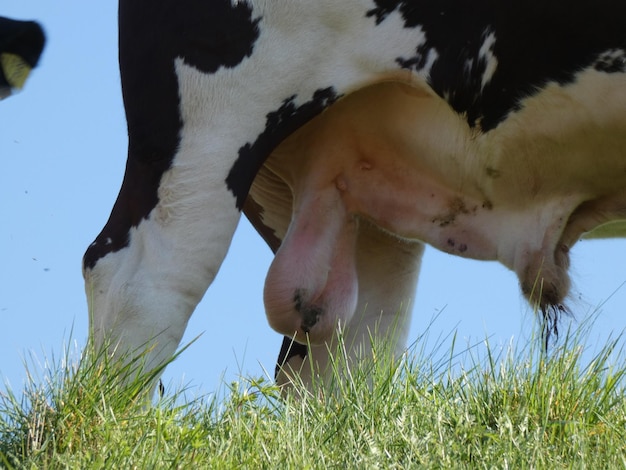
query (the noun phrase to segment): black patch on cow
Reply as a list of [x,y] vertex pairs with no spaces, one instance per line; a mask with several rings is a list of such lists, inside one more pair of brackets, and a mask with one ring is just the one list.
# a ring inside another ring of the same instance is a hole
[[[259,26],[260,18],[252,19],[252,8],[245,2],[237,2],[234,6],[232,1],[209,1],[191,0],[183,1],[178,0],[172,3],[176,5],[175,11],[179,19],[175,24],[174,36],[178,38],[185,63],[194,67],[205,73],[213,73],[222,67],[231,68],[236,66],[252,54],[254,45],[259,36]],[[190,12],[187,3],[202,6]]]
[[298,356],[303,359],[307,358],[308,350],[308,346],[298,343],[291,338],[287,337],[284,337],[278,357],[277,362],[275,369],[275,379],[277,379],[280,371],[283,366],[292,358]]
[[[399,66],[419,72],[423,69],[432,50],[437,51],[438,57],[430,71],[428,84],[458,112],[465,114],[470,125],[479,125],[485,131],[495,128],[511,112],[519,108],[523,99],[536,93],[549,82],[564,84],[572,83],[578,71],[590,66],[607,73],[624,72],[623,56],[606,52],[626,49],[626,30],[622,22],[626,14],[626,3],[612,0],[573,0],[565,4],[560,0],[480,0],[472,1],[450,0],[374,0],[375,7],[365,14],[375,19],[377,25],[383,22],[396,9],[402,16],[406,28],[422,27],[426,36],[426,43],[417,48],[414,57],[397,57]],[[490,82],[482,89],[482,79],[486,63],[479,60],[479,51],[489,33],[495,34],[496,41],[492,51],[498,62],[497,69]]]
[[107,224],[87,251],[84,258],[84,266],[91,269],[100,257],[127,246],[130,228],[139,224],[142,219],[146,218],[158,202],[158,187],[163,173],[169,169],[179,145],[182,125],[179,109],[178,85],[175,70],[175,58],[182,58],[185,63],[207,73],[236,66],[253,52],[254,45],[259,35],[259,19],[252,19],[252,8],[244,1],[235,4],[230,0],[121,0],[119,6],[119,56],[122,88],[127,120],[129,139],[128,159],[122,187]]
[[236,198],[237,209],[242,210],[250,188],[259,169],[269,155],[283,140],[325,109],[337,100],[339,96],[331,86],[327,88],[316,90],[311,100],[297,107],[295,101],[298,95],[293,95],[284,100],[279,108],[267,114],[265,128],[253,143],[247,143],[239,149],[239,155],[226,179],[227,185]]
[[626,70],[626,52],[621,49],[611,49],[599,55],[594,65],[595,69],[601,72],[610,73],[624,73]]
[[274,229],[265,224],[262,219],[262,215],[265,209],[259,204],[249,195],[244,204],[243,211],[246,216],[259,235],[260,235],[270,248],[275,255],[283,241],[276,235]]

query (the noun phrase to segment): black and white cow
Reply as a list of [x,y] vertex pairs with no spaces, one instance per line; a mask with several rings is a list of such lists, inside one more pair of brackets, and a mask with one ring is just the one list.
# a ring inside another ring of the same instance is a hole
[[[130,352],[149,347],[149,367],[165,362],[178,346],[189,318],[221,265],[242,210],[276,254],[266,281],[264,297],[269,324],[286,337],[279,362],[288,366],[278,372],[299,373],[309,383],[311,373],[324,372],[329,346],[341,327],[351,358],[367,355],[371,335],[388,339],[398,352],[403,350],[424,242],[459,256],[500,261],[518,274],[523,293],[553,320],[561,309],[569,288],[568,251],[580,237],[602,226],[605,235],[622,235],[616,222],[626,217],[626,3],[613,0],[247,0],[122,0],[119,5],[121,78],[129,132],[129,152],[124,181],[109,220],[83,258],[94,343]],[[313,366],[300,368],[307,353]]]
[[0,99],[6,98],[14,91],[22,88],[31,70],[37,65],[45,43],[45,36],[40,25],[32,21],[21,21],[0,17]]

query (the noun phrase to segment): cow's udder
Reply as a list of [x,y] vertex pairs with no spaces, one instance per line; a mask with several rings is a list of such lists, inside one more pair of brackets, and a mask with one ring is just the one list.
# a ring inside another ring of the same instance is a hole
[[353,315],[356,307],[358,286],[355,262],[355,250],[357,231],[357,220],[346,212],[336,190],[329,188],[324,191],[306,193],[293,217],[287,234],[271,265],[265,282],[264,299],[269,324],[277,331],[302,343],[318,344],[330,339],[340,323],[345,325]]

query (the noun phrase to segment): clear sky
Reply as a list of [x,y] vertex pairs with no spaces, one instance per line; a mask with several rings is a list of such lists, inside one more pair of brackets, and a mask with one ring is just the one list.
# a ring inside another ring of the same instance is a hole
[[[20,391],[26,377],[23,360],[33,355],[42,362],[45,357],[61,357],[69,339],[83,347],[87,336],[87,311],[80,266],[82,254],[106,222],[122,180],[127,141],[117,65],[117,1],[90,2],[83,0],[21,0],[3,3],[0,15],[21,19],[38,19],[46,30],[48,42],[42,59],[21,93],[0,102],[0,381]],[[231,382],[241,373],[256,376],[272,373],[282,338],[268,327],[263,310],[262,287],[272,254],[244,219],[240,225],[224,266],[191,320],[183,343],[203,334],[164,374],[165,385],[190,384],[193,392],[204,393],[217,390],[222,377]],[[457,331],[457,342],[462,347],[489,337],[492,345],[507,344],[511,337],[527,339],[535,317],[520,294],[516,276],[498,264],[463,260],[428,249],[424,261],[409,341],[415,341],[434,315],[443,310],[430,330],[431,338]],[[626,286],[619,288],[626,280],[626,245],[624,241],[581,242],[572,252],[572,271],[575,287],[570,303],[579,321],[604,302],[589,343],[590,349],[603,342],[610,332],[620,333],[626,326]]]

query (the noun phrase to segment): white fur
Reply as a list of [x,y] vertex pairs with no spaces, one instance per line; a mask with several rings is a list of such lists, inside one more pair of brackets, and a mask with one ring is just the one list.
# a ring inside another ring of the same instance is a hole
[[498,61],[493,53],[493,49],[496,39],[495,33],[491,31],[485,31],[485,37],[482,45],[479,51],[479,55],[478,57],[486,62],[486,67],[481,80],[481,89],[483,89],[491,80],[497,68]]
[[[558,243],[573,244],[583,233],[623,215],[618,212],[626,200],[623,155],[626,142],[626,80],[622,74],[607,75],[590,69],[580,73],[574,83],[565,87],[554,84],[522,103],[522,108],[486,135],[477,134],[424,84],[430,69],[440,55],[431,49],[426,66],[418,75],[398,68],[397,57],[411,58],[426,39],[421,28],[405,28],[400,14],[395,10],[378,26],[363,14],[375,4],[364,0],[296,0],[286,2],[252,1],[254,18],[263,18],[252,55],[233,68],[222,68],[212,74],[204,74],[178,58],[174,64],[179,84],[183,128],[171,168],[163,175],[158,190],[159,202],[147,219],[131,230],[129,246],[102,258],[85,274],[93,337],[98,346],[110,341],[117,350],[134,352],[153,345],[147,356],[149,368],[165,362],[172,355],[180,341],[190,315],[215,276],[226,253],[239,216],[234,197],[224,182],[243,145],[254,142],[266,126],[266,116],[293,95],[296,106],[311,100],[316,90],[332,87],[343,96],[369,85],[391,80],[411,84],[421,97],[415,108],[408,106],[388,115],[400,121],[382,141],[402,142],[405,147],[388,150],[390,155],[403,155],[402,171],[374,173],[380,179],[344,168],[327,180],[341,190],[345,183],[331,178],[341,176],[361,190],[345,191],[346,209],[368,218],[387,232],[362,224],[357,241],[358,300],[355,315],[343,323],[354,359],[367,352],[370,332],[390,339],[398,352],[404,344],[423,245],[399,239],[414,238],[465,256],[499,260],[516,271],[523,283],[553,254]],[[263,219],[282,238],[287,233],[291,215],[289,179],[270,167],[263,169],[251,194],[271,202]],[[487,32],[479,56],[487,61],[482,87],[491,81],[498,62],[490,50],[496,36]],[[325,344],[312,349],[314,372],[322,371],[329,360]],[[380,180],[391,204],[376,207],[372,189]],[[583,202],[593,200],[597,210],[578,213],[568,227],[565,222]],[[462,237],[466,251],[458,251]],[[412,119],[400,119],[406,110]],[[297,361],[290,363],[294,374]]]
[[261,17],[260,34],[252,55],[233,68],[222,68],[212,74],[204,74],[178,58],[174,65],[178,79],[183,126],[180,144],[171,168],[163,176],[158,190],[159,202],[148,218],[131,230],[129,246],[99,259],[95,267],[84,272],[91,317],[91,331],[97,346],[110,341],[114,350],[125,353],[149,349],[146,358],[149,368],[160,364],[172,355],[180,340],[192,312],[216,274],[226,253],[239,216],[233,195],[224,182],[243,145],[253,142],[265,128],[267,114],[279,108],[284,100],[294,95],[296,106],[311,100],[315,91],[332,86],[341,95],[371,83],[389,79],[411,80],[411,72],[399,70],[395,61],[398,56],[411,57],[425,38],[420,29],[405,29],[399,13],[392,13],[381,26],[373,27],[375,20],[353,12],[364,12],[374,5],[368,1],[318,1],[300,0],[288,2],[260,1],[248,3],[254,5],[253,18]]

